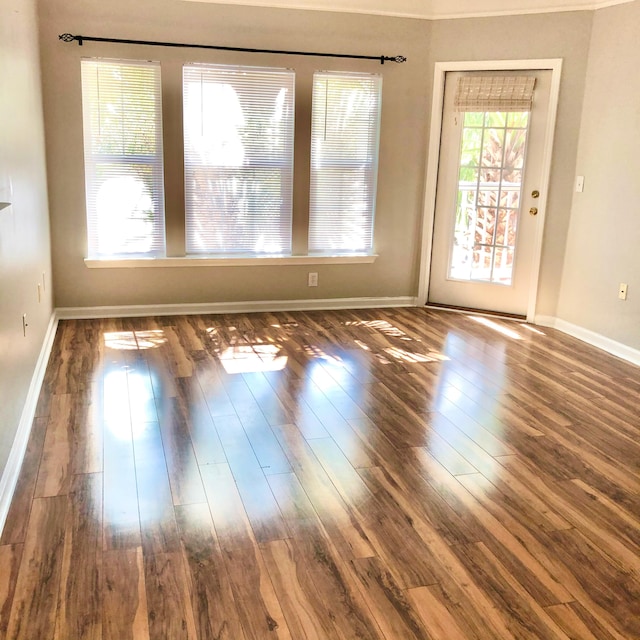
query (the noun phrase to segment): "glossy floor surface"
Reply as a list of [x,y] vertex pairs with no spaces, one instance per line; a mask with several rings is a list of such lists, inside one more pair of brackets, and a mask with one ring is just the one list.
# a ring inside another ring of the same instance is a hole
[[0,542],[0,638],[33,640],[332,639],[533,639],[640,639],[640,369],[559,333],[518,323],[422,309],[400,309],[77,321],[60,322],[21,476]]

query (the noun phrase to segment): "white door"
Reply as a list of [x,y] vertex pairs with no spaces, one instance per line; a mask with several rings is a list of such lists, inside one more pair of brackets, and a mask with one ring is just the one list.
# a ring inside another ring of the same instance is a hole
[[[544,148],[552,71],[520,71],[510,72],[450,72],[446,75],[428,302],[447,306],[486,310],[526,316],[534,266],[536,226],[539,222],[537,212],[541,196]],[[500,101],[500,95],[513,96],[508,87],[517,84],[522,98],[531,87],[533,77],[533,100],[529,111],[515,100]],[[456,93],[463,106],[453,106]],[[482,91],[494,94],[483,102]],[[459,96],[466,86],[468,99]]]

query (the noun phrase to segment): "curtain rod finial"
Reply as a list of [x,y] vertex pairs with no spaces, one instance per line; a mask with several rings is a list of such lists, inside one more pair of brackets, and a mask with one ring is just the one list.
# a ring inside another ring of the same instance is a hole
[[76,38],[75,36],[69,33],[65,33],[58,36],[60,41],[61,40],[64,42],[73,42]]

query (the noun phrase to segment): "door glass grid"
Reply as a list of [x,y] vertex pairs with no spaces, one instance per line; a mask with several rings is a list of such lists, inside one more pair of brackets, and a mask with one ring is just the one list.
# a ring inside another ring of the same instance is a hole
[[529,119],[529,112],[465,112],[461,138],[455,225],[448,278],[511,285],[519,213]]

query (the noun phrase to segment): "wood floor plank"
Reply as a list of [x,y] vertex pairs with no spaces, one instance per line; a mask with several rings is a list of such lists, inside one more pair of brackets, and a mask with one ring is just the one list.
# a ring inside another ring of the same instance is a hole
[[[199,382],[196,377],[175,379],[178,393],[176,401],[179,405],[179,410],[189,430],[194,451],[198,464],[209,464],[224,463],[226,459],[223,448]],[[230,415],[234,413],[232,408]]]
[[249,519],[255,536],[258,542],[281,539],[288,535],[277,505],[269,487],[265,474],[257,459],[253,448],[239,419],[234,416],[215,418],[215,423],[222,442],[229,465]]
[[96,399],[97,409],[103,430],[103,550],[136,548],[141,544],[138,502],[133,444],[133,433],[131,421],[129,382],[127,376],[127,364],[126,351],[117,347],[135,345],[135,335],[131,332],[124,332],[120,322],[109,320],[102,323],[105,346],[100,374],[101,387]]
[[170,552],[144,555],[145,586],[148,610],[149,636],[150,640],[165,640],[169,638],[177,640],[196,640],[197,637],[186,573],[181,552]]
[[[332,621],[332,617],[316,590],[316,586],[309,576],[309,557],[299,551],[293,540],[276,540],[263,545],[261,549],[279,601],[281,605],[293,638],[304,638],[310,640],[336,639],[340,637]],[[300,571],[300,563],[304,563]]]
[[343,500],[320,463],[298,429],[293,425],[284,425],[275,428],[278,437],[290,461],[295,474],[302,485],[322,523],[337,544],[344,544],[354,557],[367,557],[375,555],[374,551],[355,514]]
[[336,548],[328,537],[315,511],[294,474],[282,474],[268,479],[284,515],[292,538],[262,546],[263,554],[293,636],[298,638],[381,638],[380,630],[372,619],[360,593],[350,576],[348,565],[341,561]]
[[140,522],[141,541],[145,556],[181,551],[175,518],[174,505],[164,453],[162,437],[158,423],[147,423],[138,426],[139,430],[135,438],[134,446],[135,474]]
[[56,395],[52,396],[50,414],[46,431],[43,453],[39,468],[35,491],[35,497],[46,497],[60,495],[64,495],[68,492],[72,474],[71,470],[73,439],[73,425],[78,407],[74,405],[74,398],[69,394]]
[[613,503],[614,509],[609,508],[610,501],[604,495],[599,501],[599,493],[580,480],[554,484],[558,503],[564,506],[564,513],[574,526],[618,564],[622,570],[631,569],[640,576],[640,527],[635,523],[630,523]]
[[428,634],[428,638],[435,640],[466,640],[469,638],[460,627],[452,614],[440,601],[434,593],[440,589],[436,586],[410,588],[407,593],[409,599],[413,604]]
[[309,396],[309,387],[306,387],[304,397],[313,412],[322,425],[326,433],[332,437],[355,468],[368,467],[376,465],[376,459],[354,431],[353,427],[348,420],[344,418],[326,396],[320,392],[312,389]]
[[375,467],[358,472],[374,495],[383,491],[393,499],[407,516],[407,520],[424,541],[431,542],[436,536],[449,545],[474,542],[482,539],[482,531],[477,522],[463,510],[459,512],[450,506],[435,489],[431,486],[412,468],[413,464],[408,461],[402,473],[398,475],[397,468],[392,470],[382,467]]
[[219,367],[213,357],[209,356],[205,359],[199,361],[194,375],[200,386],[211,417],[216,417],[228,415],[235,415],[235,410],[218,371]]
[[102,536],[102,474],[86,474],[74,476],[67,502],[63,559],[55,639],[80,638],[88,640],[102,640],[102,634]]
[[[564,506],[555,501],[550,500],[545,491],[542,497],[532,486],[524,483],[505,469],[501,469],[491,477],[491,483],[498,490],[501,504],[516,519],[533,530],[538,526],[546,531],[550,531],[573,528],[571,522],[561,514],[565,513]],[[505,462],[507,458],[497,457],[498,462]]]
[[[455,497],[458,504],[464,505],[485,530],[481,541],[490,548],[526,588],[536,602],[543,606],[571,601],[575,599],[559,581],[556,575],[545,566],[545,557],[542,553],[542,546],[534,533],[529,531],[508,515],[504,509],[492,499],[488,481],[479,474],[474,474],[453,478],[433,460],[429,468],[430,472],[429,481],[437,488],[444,487],[444,496],[447,500],[450,491]],[[424,450],[420,450],[420,455],[424,458],[429,456]]]
[[[373,493],[343,455],[332,439],[318,439],[310,442],[310,446],[341,495],[346,504],[350,506],[377,555],[389,567],[389,571],[396,579],[400,587],[404,589],[436,583],[433,571],[433,560],[430,551],[418,533],[410,526],[405,526],[410,517],[402,510],[397,501],[383,489]],[[368,470],[363,470],[359,472],[366,478]]]
[[162,446],[174,505],[180,505],[200,503],[206,500],[192,441],[189,425],[189,418],[183,411],[179,400],[175,398],[164,398],[157,401],[159,426],[162,439]]
[[609,632],[614,631],[622,638],[640,638],[640,579],[637,573],[622,570],[605,554],[576,529],[566,531],[559,531],[548,534],[554,546],[554,551],[571,567],[571,571],[590,598],[586,603],[579,593],[576,599],[593,614],[598,614],[597,618]]
[[452,640],[640,640],[640,422],[640,376],[637,368],[558,331],[521,322],[416,308],[95,319],[59,322],[21,474],[0,541],[0,638],[39,640],[273,639]]
[[11,609],[16,588],[19,569],[22,556],[23,544],[7,544],[5,545],[0,545],[0,639],[4,640],[7,636],[7,631]]
[[141,547],[130,549],[105,551],[103,555],[103,640],[149,640],[149,627],[143,556]]
[[382,561],[376,557],[371,558],[357,558],[351,561],[351,566],[359,581],[359,585],[365,601],[369,606],[373,618],[381,629],[383,637],[388,639],[397,638],[421,640],[429,640],[433,637],[408,596],[411,590],[407,591],[402,590]]
[[58,595],[62,571],[67,501],[67,496],[54,496],[56,497],[34,499],[26,535],[7,631],[7,639],[14,640],[53,639],[58,611]]
[[613,640],[615,636],[610,633],[591,616],[588,611],[577,602],[549,606],[544,609],[563,630],[568,636],[577,640]]
[[207,503],[177,507],[176,516],[182,542],[183,554],[186,563],[191,595],[191,604],[194,616],[198,638],[215,638],[221,640],[241,640],[245,638],[236,610],[236,606],[221,550],[216,537]]
[[31,431],[20,473],[13,496],[4,527],[0,536],[0,545],[18,544],[24,542],[26,530],[38,475],[38,471],[43,450],[47,423],[47,418],[35,418],[32,424]]
[[229,577],[238,615],[247,640],[273,638],[291,639],[291,635],[259,549],[230,468],[226,464],[202,466],[202,473],[207,495],[209,506]]
[[305,368],[292,372],[288,368],[283,371],[267,372],[263,374],[282,403],[286,408],[287,414],[292,418],[286,422],[295,423],[307,439],[319,437],[326,437],[328,433],[320,420],[305,400],[304,387],[308,384],[313,384],[309,379],[301,378],[299,374],[307,373]]
[[134,453],[132,440],[131,429],[113,431],[107,427],[104,432],[103,513],[103,546],[104,550],[135,548],[141,544],[140,522]]
[[401,447],[421,446],[425,440],[425,435],[428,431],[428,427],[415,416],[417,415],[407,407],[382,383],[377,382],[370,385],[363,391],[359,404],[369,419],[376,423],[394,442],[396,446]]
[[541,640],[568,640],[569,636],[562,631],[535,600],[528,598],[524,587],[512,575],[508,568],[501,564],[499,559],[480,541],[469,545],[458,545],[452,548],[454,552],[501,613],[506,625],[514,637],[529,637]]
[[286,473],[290,472],[291,468],[287,458],[278,442],[272,429],[268,422],[263,417],[259,412],[253,415],[241,414],[240,420],[245,433],[253,449],[255,455],[264,473],[268,475],[279,473]]

